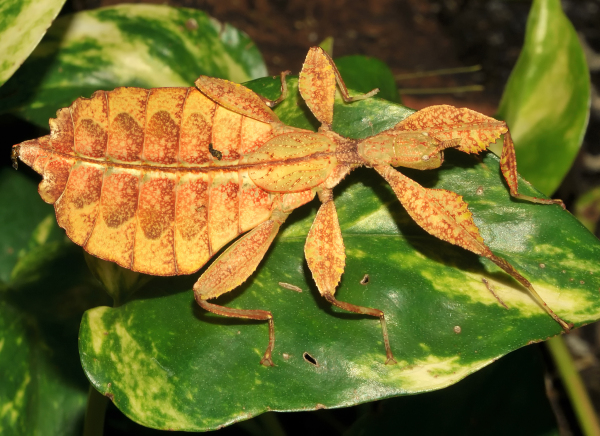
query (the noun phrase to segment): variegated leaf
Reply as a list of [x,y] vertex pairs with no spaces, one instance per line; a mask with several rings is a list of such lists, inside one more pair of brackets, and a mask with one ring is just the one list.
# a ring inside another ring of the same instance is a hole
[[3,0],[0,6],[0,86],[4,84],[22,64],[38,44],[48,28],[59,12],[65,0]]
[[[524,45],[521,54],[505,88],[497,116],[507,122],[510,127],[515,146],[518,170],[547,196],[555,191],[570,168],[581,145],[588,121],[590,102],[590,77],[584,54],[577,33],[563,11],[559,0],[535,0],[528,19]],[[493,151],[500,155],[500,144]]]
[[[258,365],[267,340],[267,324],[229,319],[206,313],[197,307],[190,290],[197,276],[178,278],[156,278],[120,308],[99,307],[85,313],[80,332],[80,352],[85,371],[97,390],[111,396],[117,406],[133,419],[151,427],[196,430],[213,429],[270,410],[306,410],[355,404],[365,401],[432,390],[448,386],[512,350],[560,333],[562,328],[538,306],[525,289],[492,262],[428,235],[409,218],[388,186],[370,169],[360,169],[351,174],[334,192],[347,256],[346,269],[336,293],[338,300],[385,310],[391,345],[399,364],[384,366],[385,354],[378,320],[340,312],[321,299],[303,259],[304,242],[316,212],[316,203],[295,211],[257,271],[247,282],[217,302],[234,308],[272,310],[275,322],[274,369]],[[600,269],[596,261],[600,253],[599,241],[562,208],[512,200],[501,178],[498,159],[490,153],[481,158],[450,150],[443,168],[436,171],[402,171],[426,188],[446,189],[464,197],[485,242],[495,254],[511,261],[560,317],[579,326],[600,318]],[[363,137],[392,126],[410,114],[408,109],[375,98],[346,105],[336,103],[333,127],[344,136]],[[309,119],[296,123],[303,117],[292,96],[275,111],[285,123],[311,125]],[[249,84],[272,99],[278,91],[277,80],[264,79]],[[540,195],[523,180],[519,184],[524,194]],[[296,286],[304,292],[293,292],[278,283]],[[507,304],[508,309],[499,304],[497,296]]]
[[51,207],[43,203],[35,204],[28,200],[37,196],[35,184],[23,175],[5,168],[0,174],[0,203],[15,206],[2,208],[0,215],[0,238],[2,242],[0,262],[0,371],[1,375],[0,404],[0,434],[5,435],[79,435],[86,403],[88,384],[77,357],[77,335],[80,318],[84,310],[104,303],[108,299],[91,281],[79,250],[65,240],[63,232],[57,228]]
[[54,116],[58,108],[68,106],[79,96],[89,97],[96,90],[111,90],[120,86],[158,87],[171,86],[193,86],[194,81],[202,74],[241,82],[266,75],[266,70],[260,54],[254,44],[246,35],[227,24],[220,23],[198,10],[155,5],[120,5],[62,17],[56,21],[38,47],[15,76],[0,89],[0,112],[11,112],[46,128],[48,118]]

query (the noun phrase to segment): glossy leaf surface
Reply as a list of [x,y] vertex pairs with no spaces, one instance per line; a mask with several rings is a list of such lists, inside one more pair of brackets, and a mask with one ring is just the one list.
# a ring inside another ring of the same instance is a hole
[[[194,302],[191,288],[198,275],[175,278],[155,278],[119,308],[100,307],[86,312],[80,330],[80,355],[87,375],[98,390],[112,396],[116,405],[134,420],[150,427],[195,430],[211,429],[270,410],[302,410],[344,406],[387,397],[434,390],[451,384],[516,348],[561,333],[561,329],[517,283],[490,262],[429,236],[412,222],[391,191],[371,169],[359,169],[334,190],[347,257],[346,271],[336,294],[339,300],[382,309],[386,312],[391,345],[399,364],[387,367],[378,320],[333,310],[318,294],[303,257],[304,242],[316,211],[316,202],[295,211],[256,273],[243,285],[216,302],[236,308],[272,310],[275,321],[275,368],[266,368],[258,364],[267,341],[267,324],[219,317],[202,311]],[[402,171],[426,187],[448,189],[464,196],[485,241],[496,254],[509,260],[529,281],[561,318],[579,325],[594,321],[600,316],[599,242],[569,214],[557,206],[543,206],[512,200],[501,178],[497,158],[490,153],[480,158],[449,150],[444,166],[438,171]],[[346,136],[360,138],[388,128],[413,112],[403,107],[376,98],[345,105],[337,101],[333,129]],[[314,124],[298,101],[295,81],[290,80],[291,98],[275,110],[285,123],[307,126]],[[277,96],[278,80],[262,79],[248,85],[271,98]],[[302,288],[301,294],[279,286],[279,281]],[[523,194],[538,194],[521,179]],[[510,307],[502,307],[482,280]],[[307,352],[317,365],[303,357]],[[360,283],[368,273],[369,284]]]
[[59,12],[65,0],[3,0],[0,6],[0,86],[4,84],[22,64],[38,44],[48,28]]
[[241,82],[266,75],[266,70],[260,54],[250,39],[243,33],[227,24],[220,23],[198,10],[155,5],[121,5],[61,17],[51,28],[40,44],[16,75],[0,89],[0,112],[11,112],[46,128],[49,117],[54,117],[57,109],[68,106],[79,96],[89,97],[96,89],[111,90],[120,86],[158,87],[173,86],[192,86],[200,74]]
[[515,146],[519,172],[546,195],[551,195],[557,188],[569,169],[579,150],[588,121],[590,100],[590,78],[582,47],[574,28],[563,12],[559,0],[535,0],[528,19],[524,46],[504,92],[498,111],[497,117],[506,121],[510,127]]
[[87,383],[77,356],[77,332],[82,313],[88,308],[106,303],[106,298],[93,283],[81,256],[80,250],[65,240],[64,234],[57,228],[51,207],[45,204],[29,201],[37,196],[35,184],[19,173],[6,169],[0,172],[0,203],[12,205],[2,210],[12,210],[12,215],[4,214],[0,234],[3,244],[0,262],[2,275],[0,283],[0,372],[2,376],[2,388],[0,392],[0,432],[4,435],[80,435],[87,394]]

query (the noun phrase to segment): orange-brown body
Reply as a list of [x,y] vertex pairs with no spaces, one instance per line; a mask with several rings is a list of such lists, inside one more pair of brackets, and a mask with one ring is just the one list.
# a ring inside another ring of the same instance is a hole
[[[277,135],[271,125],[233,112],[215,103],[195,88],[161,88],[155,89],[119,88],[109,92],[98,91],[90,99],[80,98],[70,107],[60,110],[51,124],[51,135],[20,144],[19,155],[23,161],[45,177],[38,191],[46,202],[54,203],[58,222],[72,240],[94,255],[133,270],[155,275],[190,274],[204,265],[210,257],[231,240],[268,219],[279,194],[256,187],[248,175],[248,166],[239,168],[239,160]],[[302,203],[311,200],[315,194],[309,191],[302,195]],[[221,160],[211,154],[209,147],[221,153]]]

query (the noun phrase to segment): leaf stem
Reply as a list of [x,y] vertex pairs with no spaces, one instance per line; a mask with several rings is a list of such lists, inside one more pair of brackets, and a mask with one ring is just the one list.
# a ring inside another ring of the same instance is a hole
[[90,384],[88,395],[87,406],[85,415],[83,436],[102,436],[104,429],[104,422],[105,414],[108,403],[108,398],[100,393]]
[[566,346],[562,336],[556,336],[546,342],[547,347],[550,352],[568,395],[583,434],[587,436],[600,436],[600,427],[593,407],[585,387],[575,366],[569,351]]

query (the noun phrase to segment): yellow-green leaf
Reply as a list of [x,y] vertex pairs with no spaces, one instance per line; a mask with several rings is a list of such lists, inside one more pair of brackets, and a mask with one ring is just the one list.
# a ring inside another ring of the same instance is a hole
[[38,44],[48,28],[59,12],[65,0],[3,0],[0,4],[0,86],[6,82],[21,65]]
[[514,140],[519,172],[545,194],[550,195],[555,191],[571,166],[580,147],[589,117],[590,93],[590,78],[583,51],[575,30],[563,12],[559,0],[534,0],[528,20],[524,46],[504,92],[497,116],[508,123]]

